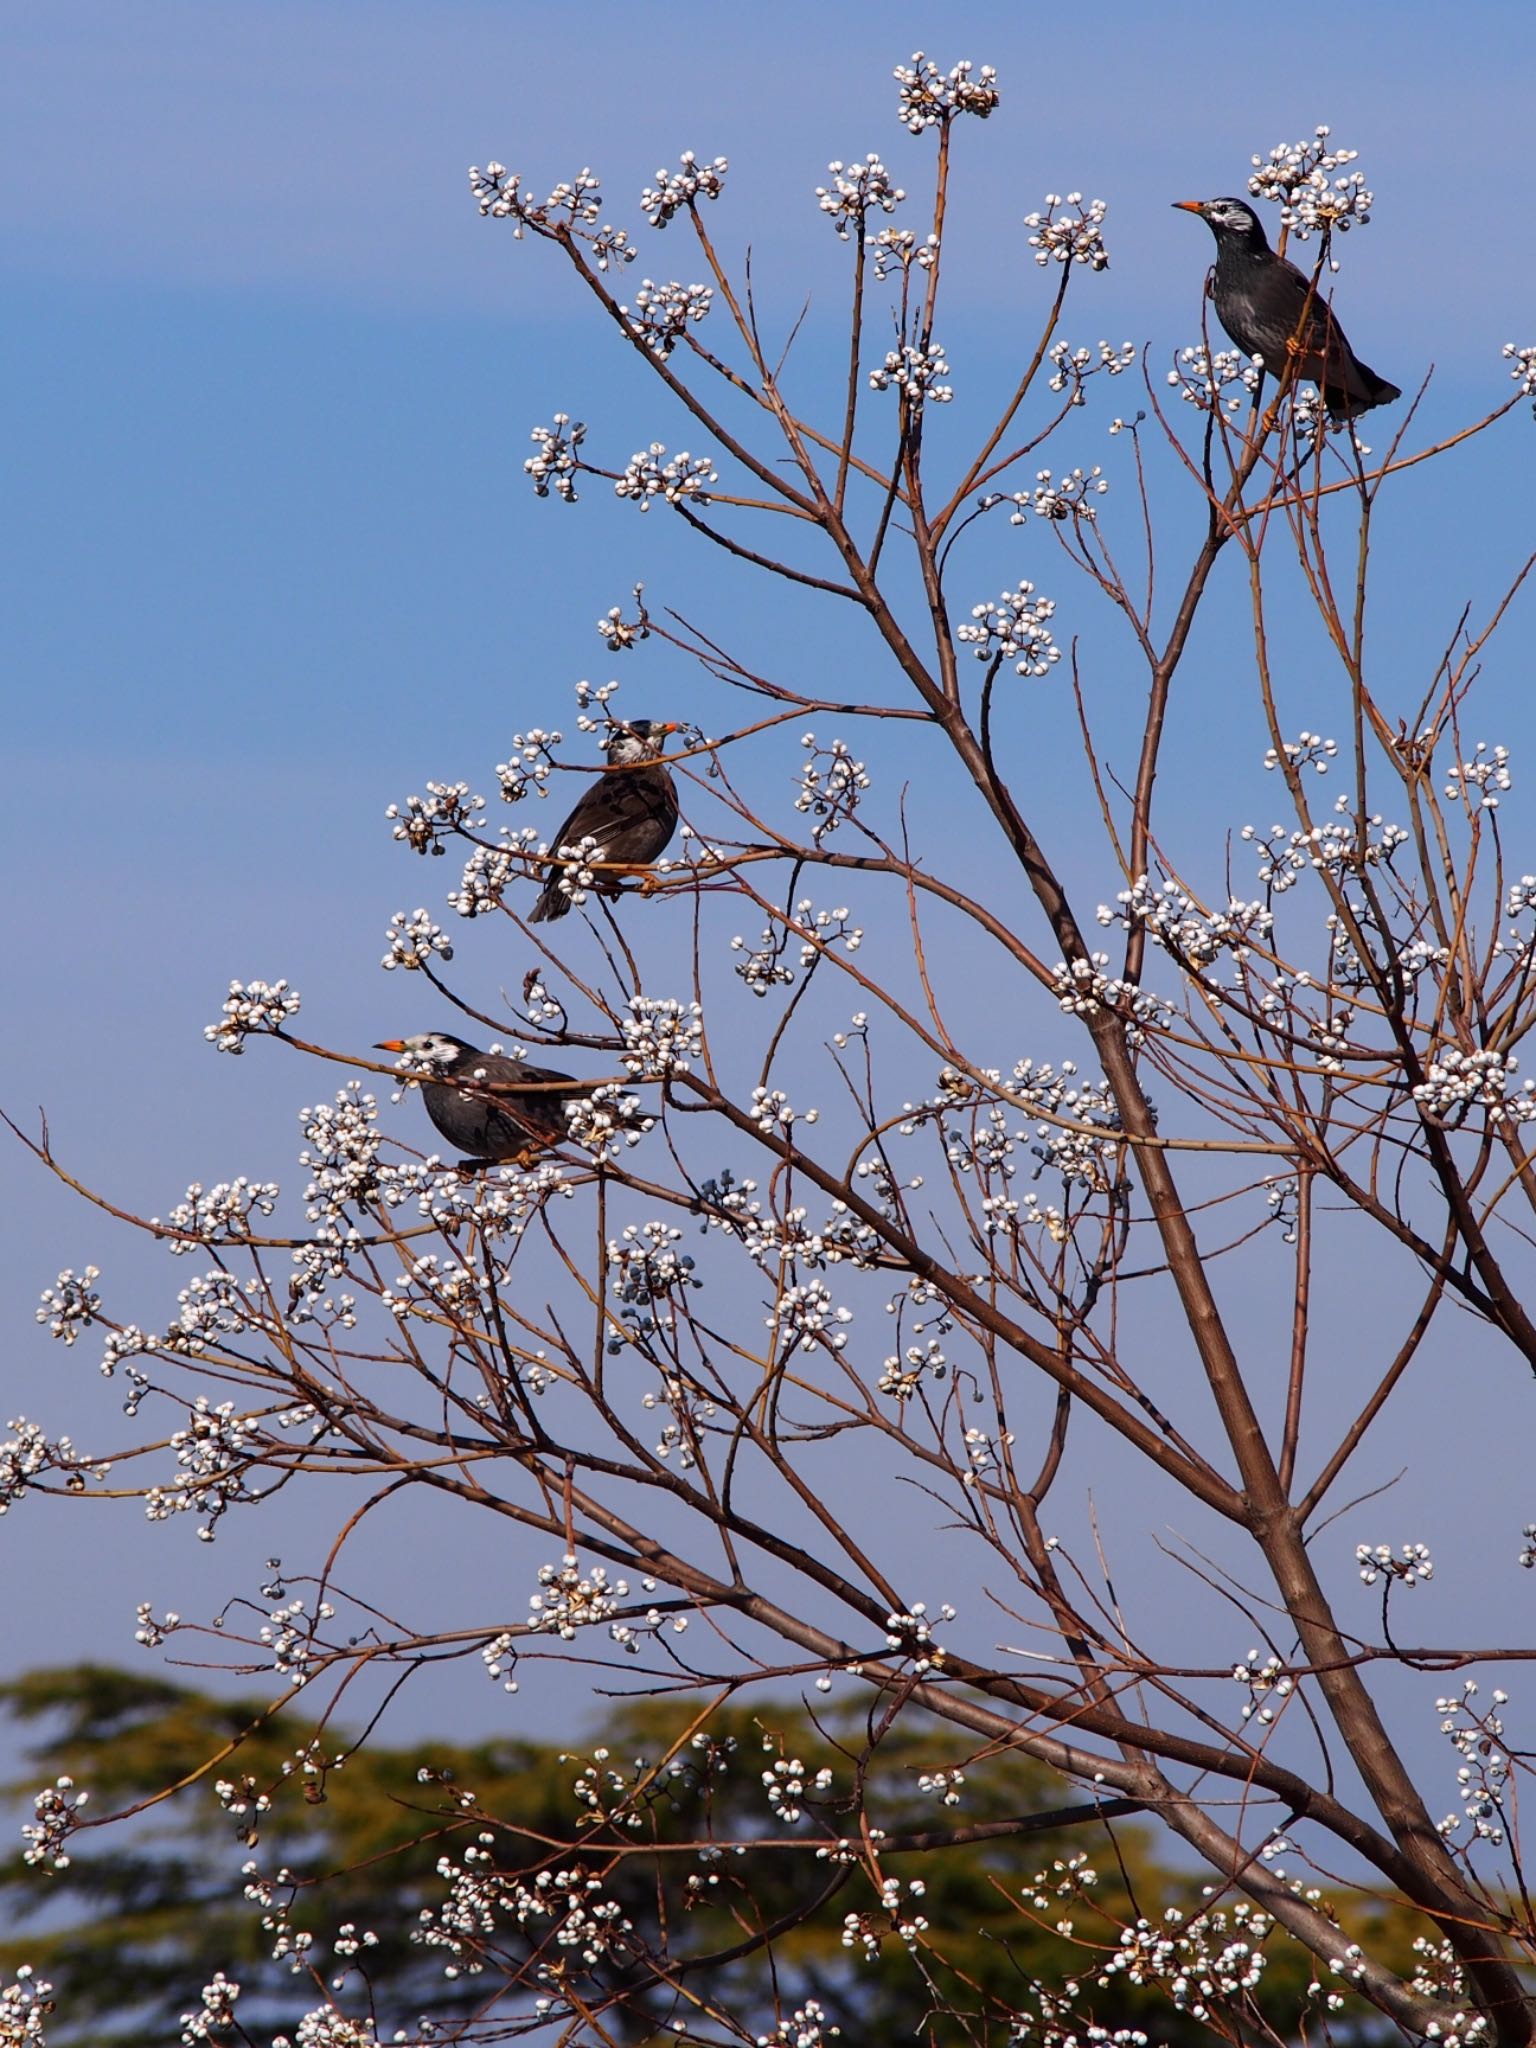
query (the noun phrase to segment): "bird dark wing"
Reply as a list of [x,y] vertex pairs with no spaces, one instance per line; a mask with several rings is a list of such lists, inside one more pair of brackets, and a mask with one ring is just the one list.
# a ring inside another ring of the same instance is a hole
[[1233,342],[1246,353],[1259,355],[1268,371],[1278,378],[1285,374],[1293,341],[1300,346],[1293,382],[1310,381],[1318,385],[1334,417],[1346,417],[1401,394],[1359,363],[1327,301],[1294,264],[1277,256],[1254,271],[1230,297],[1217,290],[1217,313]]
[[[554,850],[590,836],[600,842],[609,861],[626,860],[632,847],[664,847],[677,823],[678,801],[672,777],[664,767],[644,764],[603,774],[583,796],[552,841]],[[635,857],[643,859],[655,856],[644,850]]]
[[[645,865],[657,859],[668,844],[677,825],[679,810],[675,781],[664,766],[644,763],[603,774],[585,793],[550,843],[553,851],[591,837],[602,850],[597,857],[609,863]],[[554,870],[530,916],[533,923],[561,916],[570,909],[570,899],[559,887],[560,870]]]
[[573,1076],[488,1053],[475,1061],[473,1069],[447,1080],[425,1084],[422,1092],[429,1116],[442,1135],[459,1150],[474,1157],[496,1160],[519,1157],[533,1144],[556,1144],[564,1140],[567,1126],[562,1104],[580,1089]]

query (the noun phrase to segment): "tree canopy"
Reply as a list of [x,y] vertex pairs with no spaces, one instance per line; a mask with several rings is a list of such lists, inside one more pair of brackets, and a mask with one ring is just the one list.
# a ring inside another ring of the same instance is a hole
[[[1326,129],[1255,160],[1248,194],[1273,214],[1287,337],[1190,257],[1191,342],[1171,359],[1067,328],[1108,259],[1104,201],[1050,194],[1012,237],[1009,276],[1029,332],[1000,349],[955,291],[959,160],[1003,103],[991,68],[915,56],[895,73],[914,198],[877,154],[832,163],[806,226],[845,245],[840,309],[769,302],[720,237],[730,164],[685,152],[620,219],[590,168],[548,184],[492,161],[470,173],[477,210],[613,347],[599,420],[549,413],[525,472],[555,517],[595,520],[605,597],[627,581],[618,519],[654,509],[693,565],[600,610],[596,630],[627,679],[575,684],[577,746],[540,710],[500,744],[493,809],[456,757],[493,743],[460,715],[423,721],[434,777],[387,811],[402,856],[451,881],[444,904],[393,913],[384,964],[419,1012],[372,1045],[323,1044],[283,976],[232,980],[207,1041],[346,1080],[302,1109],[301,1188],[236,1174],[145,1217],[82,1185],[43,1128],[19,1133],[37,1162],[190,1273],[169,1310],[123,1302],[95,1265],[60,1272],[39,1315],[68,1349],[89,1336],[132,1430],[107,1453],[20,1421],[0,1459],[0,1504],[121,1501],[207,1541],[297,1523],[305,1549],[207,1617],[142,1606],[139,1643],[276,1685],[287,1703],[257,1713],[96,1673],[70,1704],[55,1673],[12,1704],[64,1712],[83,1765],[35,1793],[26,1860],[114,1910],[56,1936],[75,1971],[131,1959],[126,2025],[161,2023],[185,1941],[222,1956],[183,2041],[645,2040],[815,2048],[834,2033],[987,2042],[1281,2041],[1375,2028],[1450,2048],[1531,2040],[1533,1948],[1505,1690],[1478,1687],[1529,1650],[1407,1631],[1435,1562],[1423,1537],[1342,1532],[1432,1373],[1476,1344],[1505,1429],[1524,1430],[1536,1342],[1528,1294],[1536,1088],[1517,1071],[1536,1013],[1536,885],[1511,847],[1509,750],[1473,736],[1472,703],[1499,705],[1501,636],[1533,560],[1495,524],[1491,594],[1447,601],[1441,638],[1379,655],[1379,565],[1417,519],[1477,517],[1428,479],[1536,398],[1536,348],[1510,343],[1479,417],[1425,434],[1427,371],[1343,364],[1336,309],[1374,199]],[[364,1726],[429,1662],[513,1689],[530,1659],[564,1659],[588,1693],[636,1692],[576,1770],[517,1740],[453,1749],[423,1783]],[[251,1852],[239,1901],[144,1788],[185,1775],[245,1716],[220,1797]],[[1462,1500],[1483,1482],[1477,1450],[1434,1431],[1435,1485]],[[1412,1730],[1433,1715],[1458,1774],[1447,1814]],[[400,1571],[414,1554],[452,1517],[451,1567]],[[632,278],[641,235],[693,275]],[[92,1849],[128,1760],[117,1850]],[[17,1976],[14,2034],[43,1995]],[[682,673],[704,711],[668,715]],[[1185,707],[1202,659],[1221,683]]]

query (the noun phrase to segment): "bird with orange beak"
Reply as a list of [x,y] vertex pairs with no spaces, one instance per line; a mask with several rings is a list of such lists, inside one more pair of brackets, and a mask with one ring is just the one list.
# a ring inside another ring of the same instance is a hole
[[1269,374],[1281,379],[1294,361],[1294,381],[1308,380],[1318,385],[1332,420],[1345,420],[1401,397],[1400,388],[1382,378],[1356,357],[1326,298],[1298,268],[1270,247],[1259,217],[1244,200],[1226,197],[1173,203],[1176,208],[1201,216],[1216,238],[1216,260],[1210,290],[1217,317],[1226,334],[1244,355],[1260,358]]
[[680,729],[677,724],[635,720],[615,723],[606,748],[608,768],[586,791],[554,837],[549,848],[552,870],[531,912],[530,923],[565,917],[583,885],[575,879],[582,870],[595,871],[594,887],[610,897],[619,894],[620,869],[648,868],[665,850],[678,824],[679,804],[674,778],[658,757],[664,750],[667,737]]

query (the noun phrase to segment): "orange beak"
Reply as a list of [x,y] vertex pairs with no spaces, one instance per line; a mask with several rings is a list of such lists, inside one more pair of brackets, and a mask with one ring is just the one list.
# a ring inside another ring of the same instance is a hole
[[374,1049],[389,1051],[398,1054],[405,1050],[404,1040],[394,1040],[377,1042]]
[[1204,202],[1194,201],[1171,202],[1175,208],[1196,213],[1202,212]]

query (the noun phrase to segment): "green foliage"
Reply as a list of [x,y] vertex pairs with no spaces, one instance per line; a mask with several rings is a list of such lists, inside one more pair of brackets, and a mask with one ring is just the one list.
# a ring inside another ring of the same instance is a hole
[[[260,1913],[243,1895],[241,1867],[250,1858],[289,1869],[330,1930],[348,1921],[377,1932],[369,1973],[424,2011],[454,2011],[466,2001],[442,1983],[441,1963],[410,1946],[410,1928],[419,1907],[441,1890],[432,1873],[445,1825],[443,1788],[415,1782],[421,1765],[478,1784],[534,1827],[559,1828],[570,1807],[547,1747],[512,1741],[481,1745],[423,1744],[411,1751],[335,1743],[347,1760],[317,1783],[296,1764],[307,1738],[299,1716],[91,1665],[34,1672],[0,1689],[0,1699],[18,1718],[55,1724],[34,1753],[49,1773],[65,1772],[90,1789],[93,1821],[144,1806],[125,1826],[79,1838],[67,1868],[48,1877],[13,1858],[0,1875],[11,1925],[26,1930],[0,1945],[6,1966],[28,1959],[56,1985],[61,2017],[50,2030],[52,2040],[151,2048],[220,1967],[243,1983],[242,2007],[291,2024],[315,2001],[312,1980],[274,1964]],[[250,1840],[216,1803],[214,1788],[220,1778],[271,1790],[272,1803]]]
[[[487,1975],[445,1973],[445,1953],[412,1940],[422,1909],[441,1905],[447,1885],[437,1866],[489,1835],[499,1871],[586,1870],[635,1925],[632,2000],[667,1937],[673,1962],[636,2008],[609,2014],[610,2038],[646,2040],[679,2012],[767,2009],[771,1968],[781,1992],[818,1999],[851,2039],[911,2037],[927,2013],[945,2013],[943,2040],[968,2013],[976,2041],[1007,2040],[1008,2015],[1037,2005],[1037,1980],[1108,2028],[1141,2026],[1158,2042],[1209,2040],[1208,2028],[1171,2008],[1163,1991],[1093,1982],[1129,1922],[1201,1906],[1194,1880],[1156,1865],[1135,1820],[1085,1818],[1041,1767],[1015,1755],[966,1756],[950,1730],[918,1728],[906,1714],[886,1729],[781,1703],[770,1708],[640,1700],[617,1708],[584,1755],[525,1740],[352,1747],[334,1732],[322,1761],[295,1715],[93,1665],[34,1672],[0,1689],[0,1700],[17,1719],[49,1728],[36,1760],[90,1788],[92,1822],[139,1809],[128,1823],[75,1836],[68,1865],[49,1876],[15,1858],[0,1875],[13,1936],[0,1944],[6,1967],[28,1960],[56,1985],[61,2016],[49,2033],[57,2047],[160,2048],[220,1967],[242,1984],[241,2022],[290,2029],[339,1971],[332,1943],[346,1925],[377,1938],[359,1954],[384,2031],[428,2013],[442,2023],[474,2011],[499,1968],[537,1966],[540,1930],[503,1927],[486,1949]],[[243,1892],[245,1861],[293,1874],[291,1929],[314,1937],[300,1970],[272,1959],[273,1931]],[[1311,1967],[1300,1948],[1271,1934],[1258,2011],[1283,2037],[1294,2033]],[[769,1809],[762,1776],[782,1760],[805,1787],[798,1824]],[[906,1945],[871,1880],[871,1849],[882,1877],[903,1883],[899,1918],[920,1911],[928,1927]],[[851,1859],[823,1858],[819,1886],[807,1895],[805,1841],[847,1842]],[[1377,1912],[1376,1942],[1407,1956],[1408,1921]],[[919,1778],[963,1773],[955,1806]],[[242,1788],[245,1814],[220,1809],[217,1781]],[[719,1854],[668,1853],[700,1841]]]

